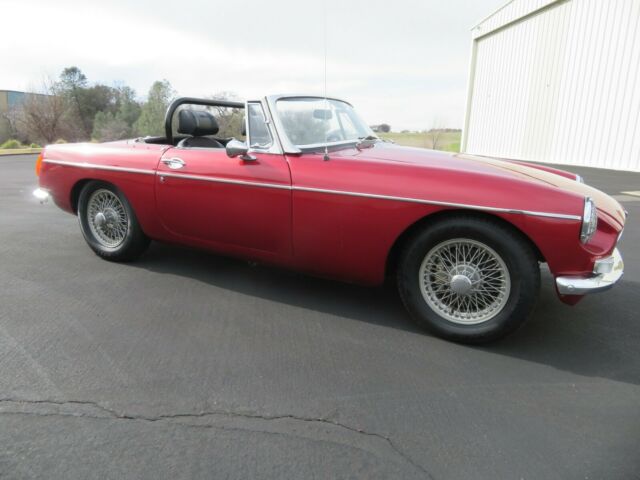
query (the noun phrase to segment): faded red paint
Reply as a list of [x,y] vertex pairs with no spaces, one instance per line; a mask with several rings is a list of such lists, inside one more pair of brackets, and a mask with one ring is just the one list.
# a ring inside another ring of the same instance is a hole
[[[465,208],[306,190],[317,189],[487,207],[486,214],[499,217],[524,233],[539,249],[554,275],[589,275],[595,259],[611,254],[624,223],[624,212],[619,204],[604,193],[575,181],[573,174],[541,166],[381,144],[362,151],[350,147],[332,152],[327,162],[321,154],[281,155],[259,153],[253,162],[228,157],[223,149],[185,149],[127,141],[104,144],[57,145],[46,148],[40,176],[40,187],[49,190],[56,204],[73,213],[72,191],[80,182],[91,179],[103,180],[116,186],[128,197],[146,234],[155,240],[183,244],[353,282],[374,285],[383,281],[390,251],[400,236],[415,223],[436,213]],[[579,241],[580,220],[489,211],[494,208],[582,216],[585,195],[592,197],[598,206],[599,224],[597,233],[586,246]],[[171,171],[160,159],[176,156],[184,160],[186,167]],[[138,169],[150,174],[86,168],[85,164]],[[222,183],[189,178],[185,175],[246,183]],[[50,161],[64,161],[75,165],[58,165]],[[267,184],[258,187],[247,183]]]

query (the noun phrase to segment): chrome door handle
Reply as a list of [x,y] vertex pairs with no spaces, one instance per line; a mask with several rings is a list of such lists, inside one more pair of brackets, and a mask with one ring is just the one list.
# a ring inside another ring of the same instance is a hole
[[164,159],[161,160],[168,168],[173,169],[179,169],[183,168],[186,164],[183,160],[177,157],[172,157],[174,158]]

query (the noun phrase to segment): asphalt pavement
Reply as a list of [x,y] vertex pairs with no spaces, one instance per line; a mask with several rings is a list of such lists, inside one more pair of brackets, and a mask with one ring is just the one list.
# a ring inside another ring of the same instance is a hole
[[588,297],[575,307],[564,306],[555,296],[549,275],[545,273],[538,307],[532,320],[509,339],[484,347],[459,346],[425,334],[413,326],[393,289],[370,289],[323,280],[183,248],[155,243],[137,263],[115,264],[101,260],[85,245],[75,217],[33,199],[35,156],[0,157],[0,479],[331,479],[335,478],[524,479],[640,479],[640,199],[620,192],[640,190],[640,174],[573,168],[591,184],[621,199],[630,216],[621,246],[626,265],[625,278],[612,291]]

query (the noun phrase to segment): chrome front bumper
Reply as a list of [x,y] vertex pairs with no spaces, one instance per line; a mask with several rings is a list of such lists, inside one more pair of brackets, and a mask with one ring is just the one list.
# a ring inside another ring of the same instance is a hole
[[556,282],[558,293],[562,295],[581,295],[603,291],[612,287],[623,276],[624,265],[622,257],[617,247],[611,256],[597,260],[594,265],[593,276],[589,277],[570,277],[568,276],[556,277]]

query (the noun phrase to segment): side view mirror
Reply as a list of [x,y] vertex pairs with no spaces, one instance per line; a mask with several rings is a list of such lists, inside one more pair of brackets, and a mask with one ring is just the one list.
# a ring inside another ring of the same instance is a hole
[[233,137],[226,145],[226,151],[227,155],[231,158],[239,157],[245,161],[255,161],[256,157],[253,156],[248,153],[249,149],[248,145],[244,142],[238,140]]

